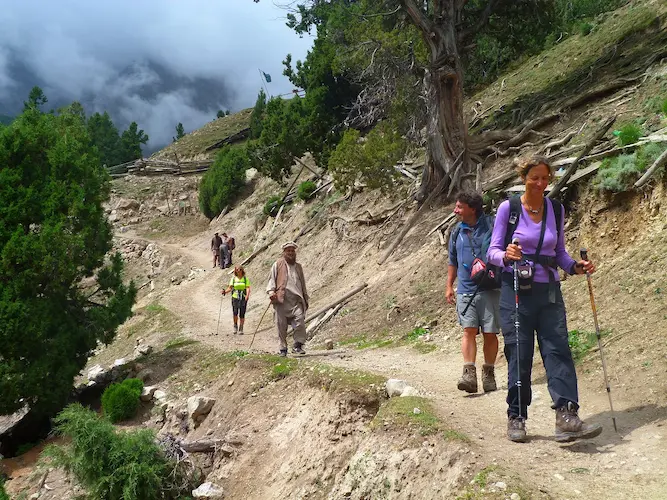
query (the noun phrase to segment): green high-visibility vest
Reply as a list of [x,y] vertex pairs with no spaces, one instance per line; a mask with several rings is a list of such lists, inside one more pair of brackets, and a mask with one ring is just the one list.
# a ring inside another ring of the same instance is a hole
[[232,289],[232,298],[241,298],[245,299],[247,294],[246,292],[250,287],[249,281],[246,276],[239,278],[235,275],[231,279],[229,285]]

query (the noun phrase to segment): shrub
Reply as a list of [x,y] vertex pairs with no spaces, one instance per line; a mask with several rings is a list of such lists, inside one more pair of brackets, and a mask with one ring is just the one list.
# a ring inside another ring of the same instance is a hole
[[316,188],[316,184],[311,181],[305,181],[300,184],[297,191],[297,197],[302,200],[307,201],[312,195]]
[[250,164],[247,152],[244,148],[234,147],[225,147],[217,156],[215,161],[209,170],[205,173],[200,182],[199,191],[199,204],[201,210],[210,220],[219,215],[226,206],[231,205],[238,196],[245,184],[246,172]]
[[636,143],[638,139],[642,136],[642,130],[637,124],[633,123],[628,123],[621,127],[621,128],[617,133],[618,141],[621,146],[623,146]]
[[263,209],[263,213],[268,216],[275,217],[279,210],[279,205],[282,200],[282,196],[276,195],[271,195],[265,204]]
[[662,101],[661,108],[662,114],[666,115],[667,117],[667,98],[666,98]]
[[102,406],[105,416],[113,423],[129,419],[135,415],[140,403],[140,397],[143,387],[143,382],[138,379],[125,379],[121,384],[115,383],[110,385],[104,392],[102,396]]
[[2,477],[0,477],[0,500],[10,500],[10,498],[8,494],[6,492],[4,488],[4,481]]
[[655,161],[662,153],[665,149],[664,146],[656,143],[652,143],[639,147],[634,154],[621,155],[615,158],[609,158],[604,160],[594,181],[594,185],[602,191],[620,192],[630,189],[634,183]]
[[407,149],[407,143],[398,133],[385,124],[380,124],[367,135],[362,142],[358,130],[350,129],[346,131],[336,149],[332,154],[328,165],[337,187],[342,190],[359,180],[367,184],[370,189],[376,188],[385,189],[392,187],[394,180],[398,175],[393,165],[403,157]]
[[71,441],[65,446],[49,445],[43,454],[53,459],[54,466],[63,468],[74,476],[81,485],[86,488],[90,498],[105,500],[176,499],[187,497],[193,486],[189,480],[183,462],[178,465],[170,460],[156,442],[154,431],[144,429],[118,433],[110,422],[78,404],[67,406],[55,419],[57,431]]

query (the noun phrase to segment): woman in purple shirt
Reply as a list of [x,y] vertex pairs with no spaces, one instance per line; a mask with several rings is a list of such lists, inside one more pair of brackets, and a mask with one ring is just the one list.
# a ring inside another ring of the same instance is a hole
[[[564,213],[561,203],[544,197],[544,192],[552,177],[552,172],[546,158],[534,157],[522,163],[518,170],[526,189],[514,213],[509,200],[499,206],[487,256],[489,263],[504,267],[500,303],[500,323],[505,342],[504,352],[508,363],[508,439],[521,443],[526,440],[525,420],[532,396],[531,376],[536,334],[548,381],[548,387],[556,414],[555,440],[562,442],[595,437],[602,432],[600,424],[587,424],[580,420],[577,413],[579,407],[576,372],[568,341],[565,307],[559,284],[558,266],[570,274],[582,274],[596,270],[591,261],[575,261],[566,251],[564,241]],[[521,283],[519,299],[519,359],[517,359],[517,334],[515,324],[515,300],[512,269],[513,262],[521,262],[522,268],[533,268],[533,279]],[[506,233],[509,224],[515,225],[513,236]],[[517,362],[519,366],[521,383],[517,384]],[[556,227],[556,220],[560,220],[560,228]]]

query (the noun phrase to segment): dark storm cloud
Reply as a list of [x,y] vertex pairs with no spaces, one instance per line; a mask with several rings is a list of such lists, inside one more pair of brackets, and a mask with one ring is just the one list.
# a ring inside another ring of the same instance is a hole
[[238,110],[252,105],[261,86],[258,67],[273,77],[268,89],[273,95],[291,92],[292,86],[282,74],[282,61],[288,52],[301,59],[310,45],[310,40],[300,38],[284,25],[285,12],[266,0],[256,4],[250,0],[132,0],[61,0],[54,2],[39,0],[1,0],[0,5],[0,114],[14,114],[19,112],[30,88],[37,84],[44,89],[51,105],[58,106],[79,99],[89,112],[109,110],[120,129],[135,120],[150,135],[152,148],[171,141],[176,123],[182,122],[187,130],[195,129],[214,118],[218,109]]

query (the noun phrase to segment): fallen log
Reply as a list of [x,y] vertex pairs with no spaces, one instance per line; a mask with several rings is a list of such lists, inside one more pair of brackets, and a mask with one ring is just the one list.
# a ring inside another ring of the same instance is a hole
[[652,165],[633,186],[638,189],[648,182],[650,178],[657,170],[663,166],[667,165],[667,150],[665,150],[660,156]]
[[566,184],[569,179],[575,172],[579,163],[591,150],[595,145],[605,134],[616,120],[617,115],[613,115],[603,122],[603,123],[589,141],[586,146],[571,165],[568,168],[564,174],[548,194],[547,197],[551,198],[555,197]]
[[428,233],[426,236],[428,237],[450,221],[455,217],[455,213],[451,213]]
[[368,283],[363,283],[352,290],[339,299],[319,309],[313,313],[308,314],[305,320],[306,324],[316,318],[323,313],[327,312],[330,309],[342,303],[351,297],[368,287]]
[[[250,262],[258,255],[261,253],[277,240],[277,236],[266,243],[256,250],[249,256],[243,261],[242,261],[240,265],[243,266],[247,265]],[[233,272],[233,270],[229,272]]]
[[318,321],[306,330],[307,335],[307,339],[310,340],[314,337],[317,331],[343,307],[343,303],[339,303],[334,307],[327,311],[320,321]]

